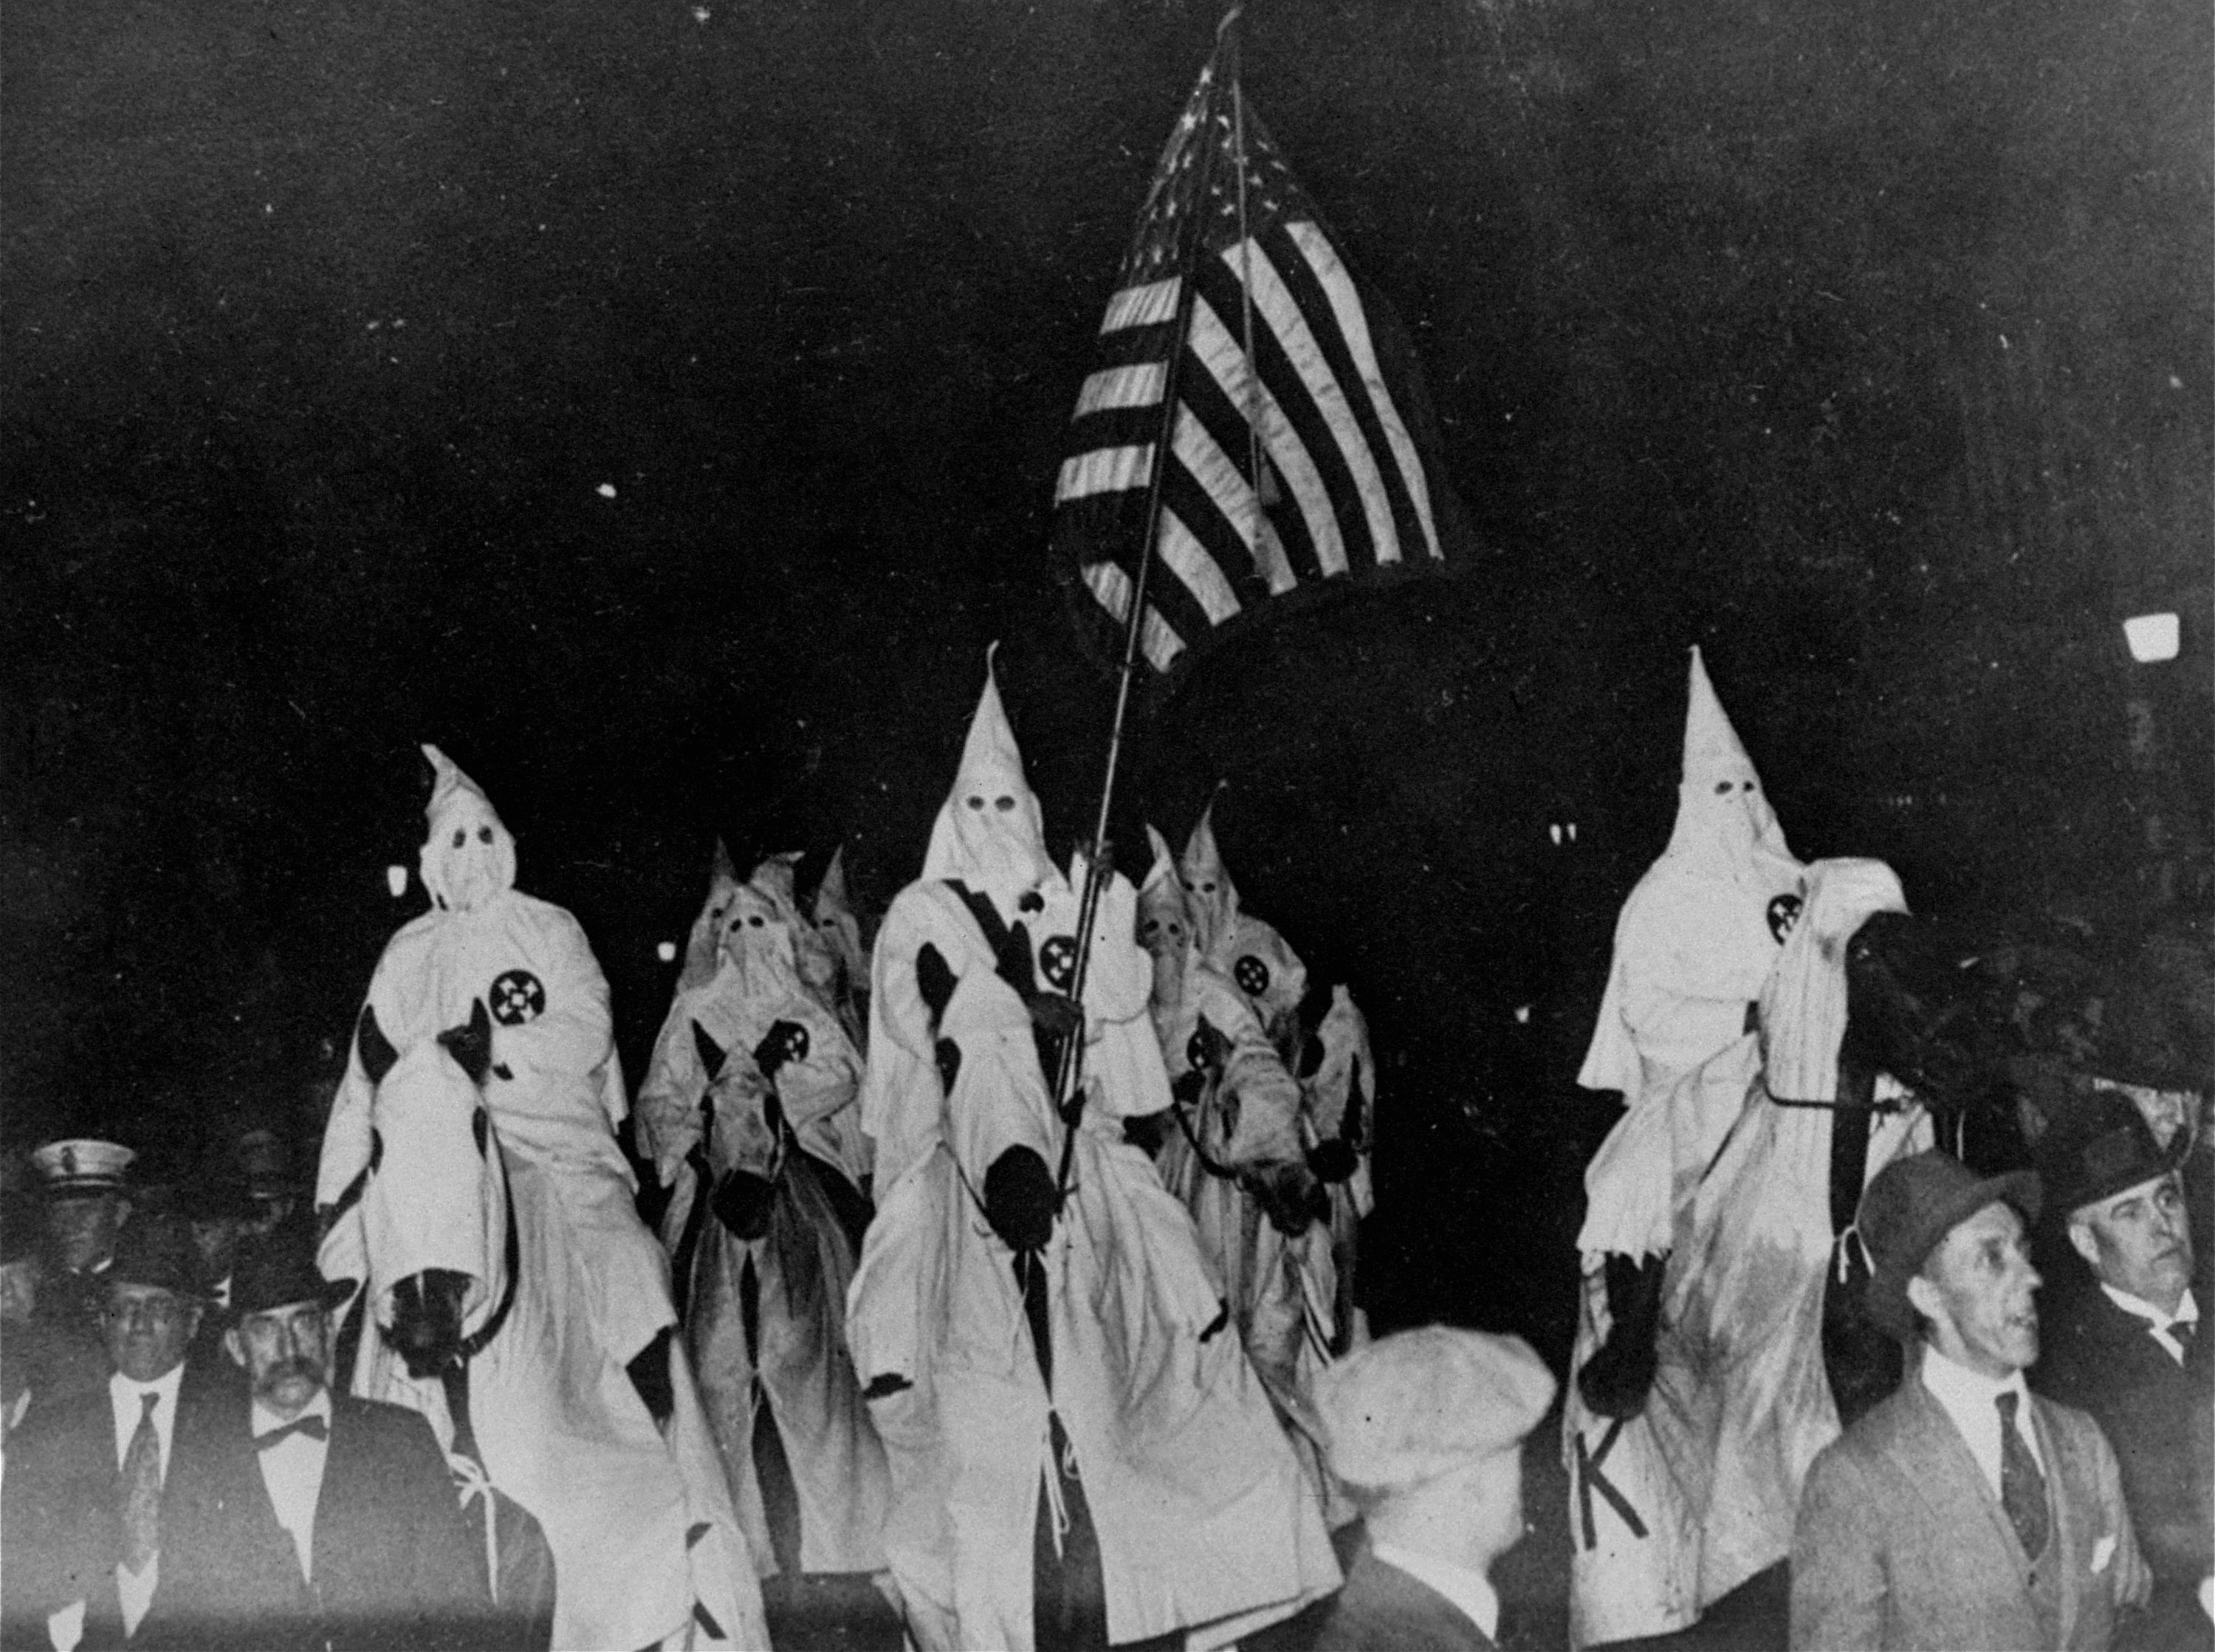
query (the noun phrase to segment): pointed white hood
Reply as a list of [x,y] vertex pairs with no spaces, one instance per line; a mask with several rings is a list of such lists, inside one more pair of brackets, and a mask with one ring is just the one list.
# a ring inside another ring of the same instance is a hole
[[426,808],[429,829],[418,860],[422,882],[439,909],[453,911],[473,910],[513,887],[516,872],[515,845],[484,792],[433,744],[420,747],[433,770],[433,790]]
[[690,931],[677,988],[680,992],[705,983],[715,976],[724,917],[740,884],[726,845],[720,837],[716,840],[707,897]]
[[1196,945],[1204,955],[1215,951],[1237,919],[1240,911],[1238,893],[1224,865],[1212,826],[1212,798],[1190,834],[1179,867]]
[[851,989],[866,990],[869,979],[869,963],[858,916],[852,907],[843,864],[843,844],[834,853],[819,884],[812,907],[816,932],[838,958]]
[[954,786],[935,822],[923,870],[925,879],[958,879],[1009,910],[1020,895],[1059,876],[1044,846],[1041,810],[1025,778],[1021,754],[1004,713],[988,653],[986,682],[966,737]]
[[1800,871],[1750,759],[1713,689],[1698,646],[1691,649],[1678,811],[1666,855],[1684,863],[1699,874],[1760,889],[1789,882]]

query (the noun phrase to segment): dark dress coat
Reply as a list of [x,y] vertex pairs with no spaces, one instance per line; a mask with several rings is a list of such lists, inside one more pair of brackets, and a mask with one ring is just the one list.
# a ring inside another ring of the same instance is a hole
[[2152,1336],[2147,1322],[2118,1306],[2095,1284],[2087,1282],[2041,1306],[2041,1361],[2029,1374],[2034,1389],[2094,1416],[2115,1453],[2138,1541],[2157,1580],[2153,1618],[2168,1628],[2151,1638],[2158,1644],[2215,1645],[2215,1630],[2194,1598],[2200,1580],[2215,1571],[2215,1322],[2204,1318],[2186,1362],[2181,1366]]
[[1345,1565],[1345,1584],[1337,1593],[1310,1606],[1292,1618],[1256,1634],[1243,1643],[1261,1652],[1494,1652],[1496,1643],[1451,1601],[1409,1574],[1376,1557],[1365,1533]]
[[[127,1643],[132,1652],[178,1652],[251,1646],[261,1652],[383,1652],[402,1649],[476,1648],[500,1637],[490,1626],[481,1538],[470,1540],[443,1454],[421,1417],[403,1409],[335,1394],[313,1534],[313,1585],[303,1579],[292,1540],[276,1519],[250,1434],[243,1387],[205,1386],[188,1408],[182,1392],[163,1491],[159,1583],[148,1612]],[[52,1420],[53,1441],[10,1462],[7,1478],[9,1644],[46,1647],[45,1618],[75,1598],[87,1598],[85,1652],[123,1644],[112,1570],[120,1541],[113,1419],[104,1393]],[[16,1536],[38,1531],[33,1520],[46,1527],[28,1545],[52,1551],[18,1587]]]

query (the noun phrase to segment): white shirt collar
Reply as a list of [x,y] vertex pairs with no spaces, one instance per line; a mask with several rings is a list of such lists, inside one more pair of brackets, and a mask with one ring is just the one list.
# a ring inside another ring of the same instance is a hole
[[2015,1426],[2042,1471],[2045,1465],[2035,1429],[2032,1426],[2029,1393],[2021,1369],[2011,1371],[2005,1379],[1994,1379],[1948,1358],[1927,1342],[1923,1346],[1920,1380],[1952,1420],[1997,1496],[2000,1489],[2002,1449],[1997,1398],[2010,1392],[2018,1397]]
[[1370,1549],[1377,1559],[1403,1571],[1440,1594],[1482,1630],[1488,1638],[1496,1639],[1500,1603],[1493,1586],[1482,1573],[1408,1548],[1372,1539]]
[[2183,1291],[2175,1313],[2166,1312],[2139,1297],[2101,1282],[2099,1288],[2119,1307],[2137,1317],[2151,1321],[2158,1330],[2177,1322],[2196,1325],[2200,1316],[2192,1290]]

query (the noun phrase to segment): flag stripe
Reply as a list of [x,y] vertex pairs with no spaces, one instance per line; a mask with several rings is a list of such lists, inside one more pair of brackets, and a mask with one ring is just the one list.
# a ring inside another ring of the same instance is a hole
[[1078,499],[1105,493],[1145,488],[1150,483],[1153,444],[1097,449],[1070,458],[1062,467],[1056,493],[1057,502]]
[[1165,363],[1154,362],[1096,371],[1089,376],[1081,390],[1074,417],[1080,418],[1095,411],[1137,407],[1158,408],[1164,393],[1167,374]]
[[1175,511],[1188,533],[1206,550],[1221,575],[1242,603],[1249,607],[1265,600],[1271,592],[1257,575],[1251,551],[1198,478],[1182,463],[1173,461],[1164,474],[1163,497],[1163,510]]
[[1326,303],[1312,311],[1295,295],[1279,270],[1278,257],[1288,252],[1287,269],[1305,267],[1296,244],[1285,236],[1271,236],[1271,245],[1233,247],[1223,254],[1224,262],[1242,273],[1260,319],[1266,318],[1285,358],[1327,427],[1353,478],[1376,560],[1397,560],[1397,536],[1370,431],[1354,409],[1359,379],[1350,385],[1335,373],[1330,345],[1338,343],[1336,316]]
[[1125,288],[1113,295],[1103,317],[1101,331],[1103,335],[1130,328],[1171,323],[1176,314],[1181,283],[1177,278],[1172,278]]
[[[1256,325],[1255,340],[1261,382],[1270,393],[1268,403],[1281,417],[1265,426],[1270,456],[1285,474],[1315,541],[1318,559],[1328,575],[1373,566],[1376,556],[1356,479],[1325,418],[1269,327]],[[1211,260],[1202,264],[1196,288],[1219,314],[1238,315],[1237,283],[1220,261]],[[1296,468],[1303,457],[1322,485],[1319,495],[1302,486]]]
[[[1180,378],[1180,399],[1186,411],[1206,428],[1243,479],[1249,461],[1247,422],[1244,414],[1226,396],[1211,373],[1191,371]],[[1296,584],[1324,577],[1302,511],[1281,502],[1267,512],[1284,559],[1284,574]],[[1279,467],[1279,484],[1287,491],[1291,485]]]
[[1362,428],[1388,493],[1403,555],[1442,555],[1421,464],[1413,441],[1390,394],[1371,340],[1366,319],[1351,277],[1326,236],[1311,222],[1284,225],[1271,236],[1290,244],[1280,263],[1294,294],[1309,280],[1314,281],[1314,295],[1298,297],[1304,312],[1315,315],[1318,300],[1328,306],[1336,325],[1319,333],[1334,376]]
[[[1103,609],[1119,623],[1128,623],[1132,584],[1122,568],[1113,563],[1095,563],[1083,569],[1083,578]],[[1181,637],[1169,628],[1150,601],[1138,638],[1141,650],[1156,670],[1165,673],[1171,669],[1185,646]]]
[[1242,608],[1224,573],[1206,548],[1203,547],[1175,512],[1165,506],[1162,513],[1157,553],[1167,570],[1174,573],[1200,603],[1210,625],[1219,625],[1236,615]]
[[[1347,566],[1347,548],[1333,489],[1295,421],[1286,416],[1265,375],[1259,388],[1259,409],[1264,448],[1291,492],[1303,517],[1319,573],[1343,572]],[[1253,405],[1250,373],[1242,347],[1219,317],[1211,295],[1196,298],[1193,308],[1192,347],[1230,406],[1242,430]],[[1257,330],[1256,341],[1266,361],[1267,328]],[[1228,296],[1235,303],[1237,291],[1234,285]]]
[[[1209,517],[1219,521],[1224,531],[1220,535],[1204,535],[1234,583],[1253,579],[1261,572],[1254,545],[1260,502],[1244,472],[1245,452],[1232,459],[1192,405],[1181,406],[1172,446],[1175,464],[1165,476],[1165,483],[1181,470],[1204,493]],[[1272,559],[1278,566],[1267,582],[1273,590],[1287,589],[1292,578],[1279,553]],[[1196,373],[1189,382],[1198,385],[1212,382]],[[1244,437],[1243,421],[1235,427],[1237,437]],[[1268,539],[1266,524],[1262,524],[1265,543]]]

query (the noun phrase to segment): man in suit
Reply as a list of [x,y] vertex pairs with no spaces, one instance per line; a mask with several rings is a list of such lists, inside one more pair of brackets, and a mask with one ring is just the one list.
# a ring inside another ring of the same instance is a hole
[[247,1402],[227,1408],[206,1433],[204,1454],[169,1504],[173,1527],[164,1560],[175,1583],[157,1604],[161,1645],[347,1650],[482,1646],[490,1613],[482,1539],[471,1542],[444,1455],[425,1420],[413,1410],[332,1393],[329,1310],[351,1288],[326,1282],[315,1267],[313,1233],[295,1220],[242,1250],[232,1273],[232,1321],[223,1342],[246,1376]]
[[21,1430],[9,1441],[9,1468],[0,1501],[0,1545],[7,1562],[0,1594],[0,1643],[10,1647],[114,1647],[135,1637],[177,1574],[169,1555],[172,1505],[214,1392],[185,1357],[203,1312],[196,1256],[187,1225],[176,1217],[147,1213],[125,1223],[101,1270],[103,1300],[97,1322],[111,1371],[106,1381],[88,1392],[37,1398]]
[[2057,1294],[2032,1381],[2040,1392],[2087,1411],[2099,1423],[2116,1455],[2133,1527],[2156,1578],[2152,1610],[2137,1643],[2152,1647],[2215,1647],[2215,1626],[2206,1606],[2215,1579],[2215,1366],[2194,1286],[2194,1249],[2178,1166],[2191,1146],[2190,1132],[2179,1129],[2164,1149],[2130,1098],[2095,1091],[2052,1123],[2038,1144],[2041,1175],[2071,1248],[2089,1275]]
[[1982,1178],[1951,1157],[1933,1151],[1894,1160],[1870,1182],[1856,1221],[1873,1265],[1867,1304],[1871,1319],[1910,1347],[1901,1386],[1815,1458],[1801,1496],[1792,1550],[1790,1646],[1856,1652],[1916,1649],[1934,1652],[2101,1652],[2110,1645],[2119,1612],[2144,1603],[2151,1582],[2126,1509],[2116,1460],[2095,1423],[2078,1410],[2029,1395],[2022,1374],[2039,1355],[2039,1320],[2026,1227],[2040,1206],[2040,1181],[2028,1172]]
[[100,1317],[107,1304],[107,1280],[121,1231],[133,1208],[126,1181],[136,1155],[129,1147],[101,1140],[78,1138],[45,1143],[30,1156],[42,1183],[46,1239],[44,1264],[23,1344],[31,1356],[25,1375],[32,1404],[58,1403],[67,1398],[94,1395],[106,1384],[111,1372]]
[[1319,1652],[1492,1652],[1498,1631],[1499,1604],[1488,1569],[1525,1534],[1519,1445],[1550,1407],[1557,1385],[1550,1372],[1520,1338],[1432,1325],[1391,1335],[1358,1350],[1317,1377],[1312,1403],[1328,1465],[1364,1509],[1363,1528],[1341,1591],[1268,1637],[1268,1645]]

